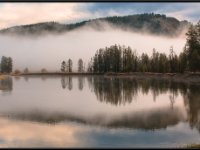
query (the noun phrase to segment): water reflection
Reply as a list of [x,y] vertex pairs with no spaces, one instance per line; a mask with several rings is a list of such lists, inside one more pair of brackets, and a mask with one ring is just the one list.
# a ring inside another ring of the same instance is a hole
[[7,114],[2,112],[1,117],[13,119],[30,121],[44,123],[52,124],[56,124],[62,122],[69,121],[73,122],[77,122],[88,125],[92,125],[110,128],[124,128],[139,129],[146,130],[165,129],[169,126],[175,125],[181,122],[186,120],[184,114],[180,111],[183,111],[179,108],[177,108],[172,111],[170,108],[165,107],[163,108],[158,108],[154,110],[129,113],[123,113],[117,116],[112,116],[108,117],[102,114],[103,115],[96,115],[92,117],[88,117],[78,116],[74,114],[62,113],[56,112],[52,113],[43,111],[36,110],[27,112],[15,112]]
[[75,125],[71,124],[59,124],[55,126],[50,126],[46,124],[39,124],[41,123],[34,124],[30,122],[25,122],[14,120],[9,120],[4,118],[0,118],[0,122],[1,126],[0,131],[0,147],[65,147],[80,146],[80,145],[84,146],[84,144],[81,144],[81,139],[75,134],[78,134],[81,130],[80,126]]
[[81,76],[79,76],[78,79],[78,86],[79,90],[83,90],[84,82],[85,82],[85,78]]
[[72,78],[71,76],[62,76],[61,79],[61,84],[63,89],[65,89],[67,86],[68,90],[72,90],[73,87]]
[[186,93],[184,93],[184,100],[187,110],[187,112],[189,117],[189,121],[191,128],[195,128],[194,127],[198,129],[198,130],[200,134],[200,87],[197,85],[190,85]]
[[178,94],[178,92],[185,93],[187,88],[188,88],[186,84],[184,87],[182,83],[175,83],[171,81],[162,80],[150,79],[145,79],[126,78],[98,77],[93,77],[95,78],[90,78],[88,81],[90,85],[90,89],[91,87],[93,92],[94,91],[96,95],[98,100],[115,105],[119,105],[129,103],[133,102],[131,101],[133,100],[137,100],[137,96],[139,92],[142,92],[142,94],[148,95],[150,91],[153,95],[153,100],[156,101],[156,97],[162,94],[166,93],[170,93],[169,98],[171,105],[172,109],[176,98]]
[[28,76],[24,76],[24,79],[27,83],[29,79],[29,77]]
[[[66,147],[92,147],[96,148],[101,147],[133,147],[176,147],[185,146],[187,143],[198,142],[199,136],[194,133],[190,135],[191,131],[186,124],[181,123],[174,127],[163,130],[159,132],[145,132],[138,130],[126,130],[120,129],[116,130],[104,128],[96,128],[93,126],[84,126],[80,124],[67,122],[54,125],[53,126],[45,124],[37,123],[32,123],[27,121],[7,120],[9,119],[0,118],[0,122],[1,126],[0,131],[1,139],[0,146],[3,147]],[[185,132],[179,132],[183,130]],[[177,139],[180,141],[177,143]]]
[[17,81],[19,81],[21,77],[19,76],[14,76],[14,79]]
[[[184,102],[188,115],[191,128],[196,127],[200,132],[200,90],[199,85],[195,85],[188,83],[183,83],[170,81],[166,80],[146,79],[125,78],[103,77],[95,76],[97,77],[87,77],[87,79],[90,89],[96,94],[97,100],[115,105],[123,105],[127,103],[131,103],[133,100],[137,100],[137,96],[139,92],[147,95],[150,93],[152,93],[154,101],[156,102],[156,99],[160,94],[169,93],[169,110],[165,112],[160,111],[155,111],[153,117],[149,117],[148,123],[149,127],[144,128],[152,128],[158,126],[164,122],[161,123],[157,120],[165,121],[170,120],[176,123],[180,121],[180,117],[176,116],[176,115],[181,113],[177,113],[177,109],[173,111],[176,100],[179,92],[183,97]],[[121,119],[120,122],[110,123],[110,125],[115,125],[119,124],[123,126],[131,125],[135,126],[139,121],[138,119],[134,118],[135,114],[133,118],[129,120],[124,119],[127,121],[131,121],[135,120],[135,122],[131,124],[130,122],[126,123]],[[67,88],[72,87],[72,81],[71,77],[64,77],[61,79],[62,83],[62,87],[64,88],[68,85],[71,85]],[[82,90],[84,85],[83,82],[86,77],[78,77],[78,84],[79,90]],[[155,118],[155,123],[153,126],[150,122],[154,120]],[[141,127],[143,126],[140,122],[137,126]],[[142,119],[142,114],[140,114],[138,118]],[[160,116],[156,120],[156,116]],[[166,119],[165,115],[169,116]],[[146,113],[151,114],[150,111]],[[170,124],[172,123],[167,123]]]
[[2,91],[4,93],[8,93],[12,91],[13,87],[13,81],[11,77],[9,76],[6,77],[0,80],[0,91]]
[[[33,137],[36,143],[30,143],[33,145],[39,145],[37,142],[44,145],[55,142],[57,145],[65,143],[65,135],[56,133],[68,134],[64,132],[68,129],[68,123],[79,123],[79,131],[87,127],[88,129],[76,137],[76,141],[73,146],[79,145],[85,135],[93,140],[84,143],[87,147],[89,143],[97,144],[107,137],[106,143],[109,145],[115,144],[115,137],[133,137],[134,140],[128,143],[118,140],[119,144],[136,145],[141,142],[142,147],[144,144],[162,144],[168,140],[169,144],[181,142],[184,143],[189,143],[195,139],[199,140],[200,134],[200,85],[188,83],[181,83],[168,80],[144,79],[114,77],[92,76],[58,76],[50,77],[46,76],[46,81],[42,82],[40,77],[27,77],[28,83],[24,80],[20,80],[14,84],[15,89],[10,96],[0,102],[0,125],[2,120],[8,120],[12,128],[17,126],[17,128],[24,127],[22,124],[28,122],[28,128],[33,131],[43,131],[50,136],[57,136],[63,141],[56,141],[56,138],[50,139],[38,133],[30,133]],[[12,91],[12,78],[0,82],[0,87],[2,91],[6,89]],[[64,123],[65,127],[60,130],[55,130],[55,134],[53,128],[59,126]],[[91,133],[89,133],[94,127],[96,136]],[[155,135],[155,140],[150,143],[148,141]],[[74,135],[78,133],[71,128],[69,130],[70,133],[74,131]],[[15,137],[20,144],[21,139]],[[163,143],[158,143],[163,137]],[[27,138],[25,134],[18,134],[23,136]],[[69,136],[70,140],[75,137]],[[70,143],[64,145],[69,147]],[[23,132],[23,128],[18,133]],[[142,136],[142,140],[137,138]],[[150,139],[145,139],[146,136]],[[41,138],[41,141],[36,139]],[[29,135],[31,140],[33,138]],[[101,134],[102,138],[99,137]]]

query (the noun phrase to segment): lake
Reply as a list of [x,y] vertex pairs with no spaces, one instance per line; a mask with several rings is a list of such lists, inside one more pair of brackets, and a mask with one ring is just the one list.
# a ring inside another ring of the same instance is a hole
[[200,86],[196,84],[184,83],[154,79],[142,79],[115,77],[93,76],[47,76],[34,76],[8,77],[0,81],[0,147],[178,147],[186,146],[188,144],[199,143],[200,139]]

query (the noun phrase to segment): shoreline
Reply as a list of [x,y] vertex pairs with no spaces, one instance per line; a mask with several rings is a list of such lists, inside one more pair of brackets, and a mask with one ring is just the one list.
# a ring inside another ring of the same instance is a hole
[[[30,73],[12,74],[9,75],[13,76],[42,76],[46,75],[51,76],[59,75],[64,76],[72,76],[70,75],[77,76],[103,76],[108,78],[112,77],[123,78],[128,78],[145,79],[150,79],[167,80],[171,81],[180,82],[193,83],[200,84],[200,72],[195,73],[191,72],[181,73],[161,73],[143,72],[139,72],[121,73],[83,73],[75,73],[77,72],[71,73],[70,73],[52,72],[49,72],[45,73]],[[3,74],[2,75],[0,73],[0,78]]]
[[2,80],[9,76],[10,75],[5,74],[7,75],[3,74],[0,74],[0,80]]

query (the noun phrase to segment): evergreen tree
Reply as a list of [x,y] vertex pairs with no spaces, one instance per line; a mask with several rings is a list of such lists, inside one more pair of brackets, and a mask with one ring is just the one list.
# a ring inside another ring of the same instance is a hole
[[13,58],[9,57],[2,56],[1,63],[1,72],[4,73],[11,73],[12,71],[13,66],[12,59]]
[[67,65],[65,61],[62,61],[61,66],[61,72],[66,72],[67,68]]
[[68,71],[68,72],[72,72],[72,66],[73,64],[71,59],[68,59],[67,65]]
[[80,59],[78,61],[78,72],[83,72],[84,70],[83,65],[83,61],[84,60]]
[[186,34],[187,36],[186,51],[188,62],[188,66],[190,71],[200,71],[200,39],[199,41],[200,37],[200,24],[199,22],[196,26],[192,25],[190,27],[187,33]]
[[24,73],[29,73],[29,72],[28,68],[25,68],[24,71]]

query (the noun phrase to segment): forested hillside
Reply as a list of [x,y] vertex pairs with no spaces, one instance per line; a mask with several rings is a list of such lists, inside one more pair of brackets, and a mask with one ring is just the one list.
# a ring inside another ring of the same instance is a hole
[[180,34],[184,29],[189,27],[190,23],[187,21],[180,21],[175,18],[169,17],[165,15],[150,13],[152,14],[140,14],[125,16],[117,16],[102,18],[94,19],[80,22],[72,24],[62,24],[54,21],[50,22],[36,23],[38,24],[22,25],[16,26],[0,30],[0,34],[6,34],[27,35],[41,35],[45,33],[56,33],[58,34],[74,30],[83,27],[91,27],[97,31],[106,29],[104,25],[107,23],[112,27],[119,28],[124,30],[128,30],[138,32],[144,32],[157,35],[174,36],[176,36]]

